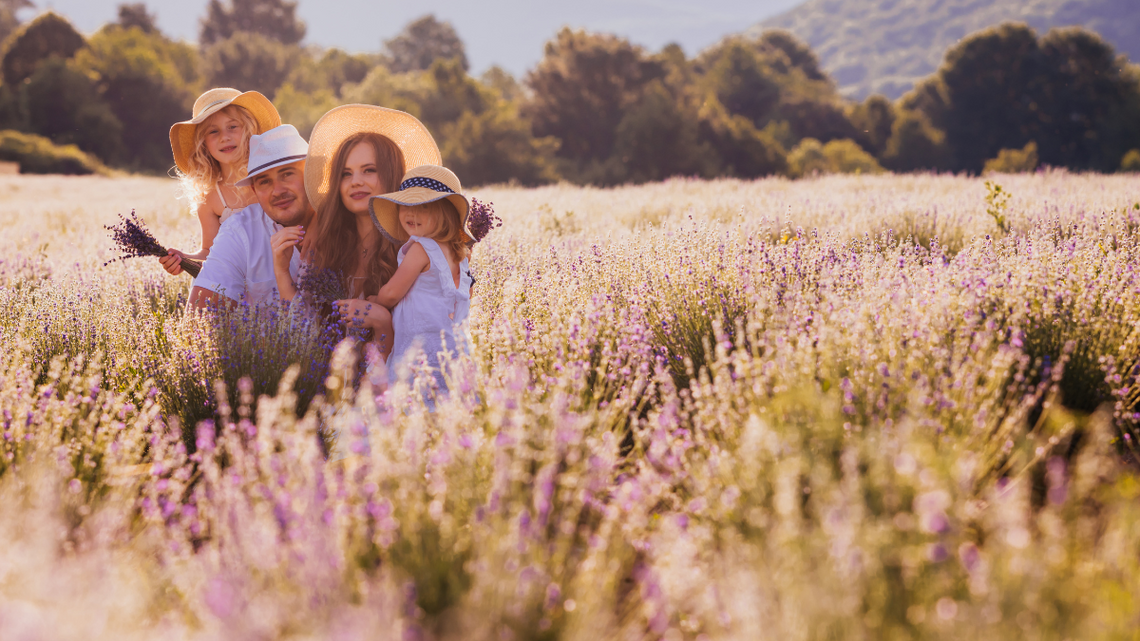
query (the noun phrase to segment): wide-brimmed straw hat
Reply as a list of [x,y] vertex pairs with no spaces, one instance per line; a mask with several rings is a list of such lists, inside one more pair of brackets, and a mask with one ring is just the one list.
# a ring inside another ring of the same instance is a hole
[[247,176],[234,184],[237,186],[248,186],[256,176],[276,167],[305,160],[307,155],[308,145],[293,125],[285,124],[271,129],[263,134],[255,135],[250,138]]
[[232,104],[243,107],[251,113],[259,129],[250,134],[259,134],[281,125],[281,119],[276,109],[264,95],[255,91],[242,92],[231,88],[215,88],[207,91],[197,98],[193,107],[193,116],[191,120],[175,123],[170,130],[170,140],[175,162],[178,168],[184,172],[189,172],[188,160],[194,151],[196,127],[218,111]]
[[406,172],[413,167],[426,164],[440,164],[441,158],[437,145],[428,129],[415,117],[405,112],[372,105],[350,104],[337,107],[329,111],[315,124],[309,139],[309,153],[305,173],[305,183],[307,195],[311,204],[319,209],[321,200],[332,190],[330,174],[335,156],[342,143],[352,135],[363,132],[370,132],[382,135],[393,141],[402,151],[405,163],[400,172]]
[[465,232],[470,203],[461,193],[462,188],[459,180],[453,172],[441,166],[435,165],[423,165],[414,168],[405,175],[397,192],[376,196],[370,199],[370,211],[374,222],[381,230],[400,242],[408,241],[409,237],[399,222],[399,205],[412,206],[421,205],[443,199],[449,200],[456,208],[460,216],[460,222]]

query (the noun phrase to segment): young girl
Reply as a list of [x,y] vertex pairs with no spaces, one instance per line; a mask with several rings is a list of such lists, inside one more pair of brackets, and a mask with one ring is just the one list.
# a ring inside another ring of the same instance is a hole
[[439,354],[444,351],[467,351],[462,329],[469,314],[472,279],[468,272],[469,240],[466,223],[469,206],[457,177],[448,169],[433,165],[424,165],[413,169],[406,174],[397,192],[375,197],[371,201],[371,210],[381,228],[397,240],[405,241],[397,256],[399,265],[395,273],[371,300],[391,309],[395,334],[395,342],[388,367],[393,374],[411,347],[418,343],[422,348],[438,385],[439,392],[446,393],[447,387],[439,368]]
[[184,257],[201,260],[206,258],[222,223],[232,214],[255,202],[252,190],[247,187],[237,187],[233,184],[246,177],[250,137],[281,125],[280,117],[270,101],[258,92],[242,92],[228,88],[216,88],[203,93],[195,102],[192,119],[172,125],[170,139],[179,178],[186,196],[197,210],[202,229],[201,249],[192,253],[170,249],[167,256],[158,260],[170,274],[181,274],[180,259]]

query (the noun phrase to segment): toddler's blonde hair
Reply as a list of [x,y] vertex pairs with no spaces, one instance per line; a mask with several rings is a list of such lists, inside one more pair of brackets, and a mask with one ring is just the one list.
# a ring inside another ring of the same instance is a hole
[[438,215],[440,219],[440,226],[433,239],[439,243],[448,245],[452,250],[458,262],[470,257],[469,239],[461,221],[458,211],[453,203],[446,199],[440,199],[435,201],[415,206],[426,214]]
[[[209,193],[224,178],[220,164],[213,158],[205,144],[205,131],[201,123],[195,127],[194,149],[187,158],[189,171],[176,170],[181,184],[181,196],[187,199],[194,209],[203,203]],[[224,113],[242,123],[245,133],[240,144],[241,159],[239,163],[237,181],[246,176],[249,152],[249,138],[258,132],[258,125],[252,114],[242,106],[230,104],[217,112]],[[249,193],[249,187],[234,187],[245,201]]]

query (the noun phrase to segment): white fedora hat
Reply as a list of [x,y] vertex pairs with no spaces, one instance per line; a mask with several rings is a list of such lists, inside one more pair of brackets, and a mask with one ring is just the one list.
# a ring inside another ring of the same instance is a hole
[[249,144],[248,176],[234,184],[238,186],[249,186],[253,178],[259,174],[274,168],[307,159],[308,145],[293,125],[284,124],[269,130],[262,134],[251,136]]

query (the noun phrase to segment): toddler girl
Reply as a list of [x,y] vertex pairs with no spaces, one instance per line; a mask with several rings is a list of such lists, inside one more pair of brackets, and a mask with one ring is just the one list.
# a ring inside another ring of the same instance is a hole
[[216,88],[203,93],[194,104],[192,120],[174,124],[170,131],[171,146],[184,193],[196,209],[202,228],[202,247],[193,254],[170,248],[167,256],[158,260],[170,274],[181,274],[180,257],[205,260],[223,221],[233,214],[256,201],[249,187],[238,187],[234,184],[246,176],[250,137],[281,125],[280,117],[270,101],[258,92],[242,92],[228,88]]
[[394,344],[388,363],[393,374],[411,347],[418,342],[432,368],[440,393],[446,393],[447,389],[439,368],[439,354],[444,351],[467,351],[462,331],[469,313],[472,278],[468,272],[469,236],[465,227],[469,206],[457,177],[448,169],[434,165],[422,165],[411,170],[404,176],[398,192],[372,197],[370,204],[371,212],[380,229],[399,241],[405,241],[397,255],[398,269],[376,296],[369,299],[393,310]]

